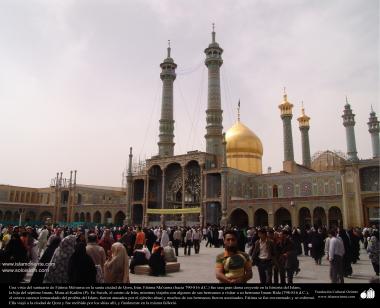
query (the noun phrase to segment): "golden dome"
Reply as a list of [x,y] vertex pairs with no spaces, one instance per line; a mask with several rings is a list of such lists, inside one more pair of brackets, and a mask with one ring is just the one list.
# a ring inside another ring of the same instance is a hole
[[226,137],[227,163],[228,167],[235,168],[244,171],[258,174],[262,174],[262,163],[263,147],[260,139],[247,127],[238,120],[226,133]]

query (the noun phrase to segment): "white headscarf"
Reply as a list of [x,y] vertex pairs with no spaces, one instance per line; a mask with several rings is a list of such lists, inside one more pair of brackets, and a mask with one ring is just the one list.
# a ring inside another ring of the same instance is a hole
[[161,240],[161,244],[160,242],[161,247],[165,247],[167,246],[169,241],[170,241],[169,236],[166,230],[163,230],[162,233]]

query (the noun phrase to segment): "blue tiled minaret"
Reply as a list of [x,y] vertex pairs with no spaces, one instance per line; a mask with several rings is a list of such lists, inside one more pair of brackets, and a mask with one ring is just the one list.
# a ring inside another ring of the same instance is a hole
[[206,133],[205,137],[206,141],[206,152],[222,157],[223,153],[223,137],[222,133],[223,127],[222,122],[223,118],[222,116],[221,101],[220,78],[220,67],[223,63],[222,56],[223,50],[215,40],[215,35],[214,26],[213,24],[212,41],[205,50],[206,57],[205,64],[208,69],[208,101],[206,113]]
[[279,109],[281,110],[281,118],[283,122],[283,132],[284,154],[284,162],[288,162],[289,161],[293,162],[294,160],[293,141],[292,136],[292,132],[291,121],[293,116],[292,113],[293,104],[289,103],[287,99],[287,95],[284,88],[283,102],[279,105]]
[[301,132],[302,153],[302,157],[303,165],[309,168],[311,167],[310,144],[309,139],[309,135],[310,123],[309,125],[310,118],[305,114],[305,110],[302,104],[301,116],[297,119],[299,123],[299,128]]
[[369,120],[368,124],[370,135],[371,133],[372,148],[373,158],[379,157],[380,155],[380,151],[379,134],[380,130],[379,126],[379,122],[376,116],[376,115],[371,106],[371,111]]
[[355,119],[354,121],[355,114],[353,114],[349,103],[348,104],[347,96],[346,98],[346,104],[344,107],[344,112],[342,116],[343,120],[343,124],[346,129],[346,133],[347,151],[348,159],[352,161],[358,161],[358,159],[356,147],[355,132],[354,133]]
[[160,65],[162,71],[160,77],[163,83],[162,96],[161,116],[159,128],[159,140],[158,144],[159,150],[159,156],[174,156],[174,147],[175,143],[173,142],[174,136],[174,130],[173,107],[173,83],[176,78],[175,70],[177,67],[177,63],[176,65],[170,55],[171,51],[170,42],[169,40],[169,45],[167,49],[167,58]]

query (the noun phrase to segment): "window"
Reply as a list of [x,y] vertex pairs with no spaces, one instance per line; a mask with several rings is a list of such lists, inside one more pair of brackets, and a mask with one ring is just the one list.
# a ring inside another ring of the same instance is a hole
[[273,198],[278,198],[278,186],[276,185],[274,185],[272,189],[273,193]]

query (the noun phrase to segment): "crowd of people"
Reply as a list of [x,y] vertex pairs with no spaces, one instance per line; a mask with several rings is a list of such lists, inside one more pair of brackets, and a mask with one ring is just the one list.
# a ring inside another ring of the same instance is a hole
[[0,282],[63,283],[126,283],[130,281],[129,273],[134,273],[137,265],[149,265],[151,275],[157,276],[166,274],[166,262],[176,262],[181,247],[185,256],[190,256],[193,248],[195,254],[199,254],[202,237],[202,230],[198,227],[168,227],[142,228],[138,226],[129,226],[109,228],[104,227],[84,228],[86,227],[73,228],[58,226],[27,227],[26,226],[1,226],[0,241]]
[[[314,259],[316,265],[321,265],[324,255],[330,266],[330,278],[332,283],[344,283],[344,277],[350,277],[353,273],[352,264],[356,264],[360,257],[360,242],[362,242],[369,255],[375,274],[379,277],[379,232],[376,226],[363,228],[354,228],[347,230],[340,228],[333,228],[328,231],[324,228],[306,228],[302,230],[295,227],[291,229],[289,226],[281,226],[274,228],[249,228],[246,233],[246,240],[250,248],[248,254],[249,258],[244,258],[245,262],[240,262],[240,272],[234,268],[234,272],[240,273],[239,277],[230,274],[229,267],[231,260],[236,260],[237,255],[244,256],[245,252],[242,232],[235,229],[233,234],[226,232],[222,238],[218,234],[218,239],[223,241],[225,248],[225,252],[216,258],[216,278],[221,282],[234,282],[237,278],[240,283],[250,276],[246,270],[248,262],[251,266],[257,266],[258,273],[261,284],[293,283],[293,277],[301,271],[298,256],[303,254]],[[236,239],[231,241],[231,236]]]
[[338,228],[327,231],[326,228],[307,228],[303,230],[282,226],[273,228],[265,227],[255,227],[244,229],[233,227],[207,226],[202,229],[198,226],[188,227],[160,227],[142,228],[138,226],[108,227],[85,227],[71,228],[67,226],[1,226],[0,241],[0,282],[49,283],[130,283],[130,273],[134,274],[137,265],[149,265],[150,274],[155,276],[166,275],[166,263],[177,262],[178,255],[188,256],[199,254],[202,240],[206,243],[204,249],[224,247],[225,252],[216,257],[216,278],[222,282],[245,282],[252,278],[252,266],[256,266],[261,284],[282,283],[293,283],[293,278],[301,271],[298,257],[302,254],[313,258],[317,266],[321,265],[325,257],[330,266],[330,278],[332,283],[344,283],[344,277],[350,277],[353,273],[353,266],[360,258],[360,242],[368,252],[375,274],[379,276],[379,248],[378,229],[374,226],[361,229],[355,228],[348,230]]

